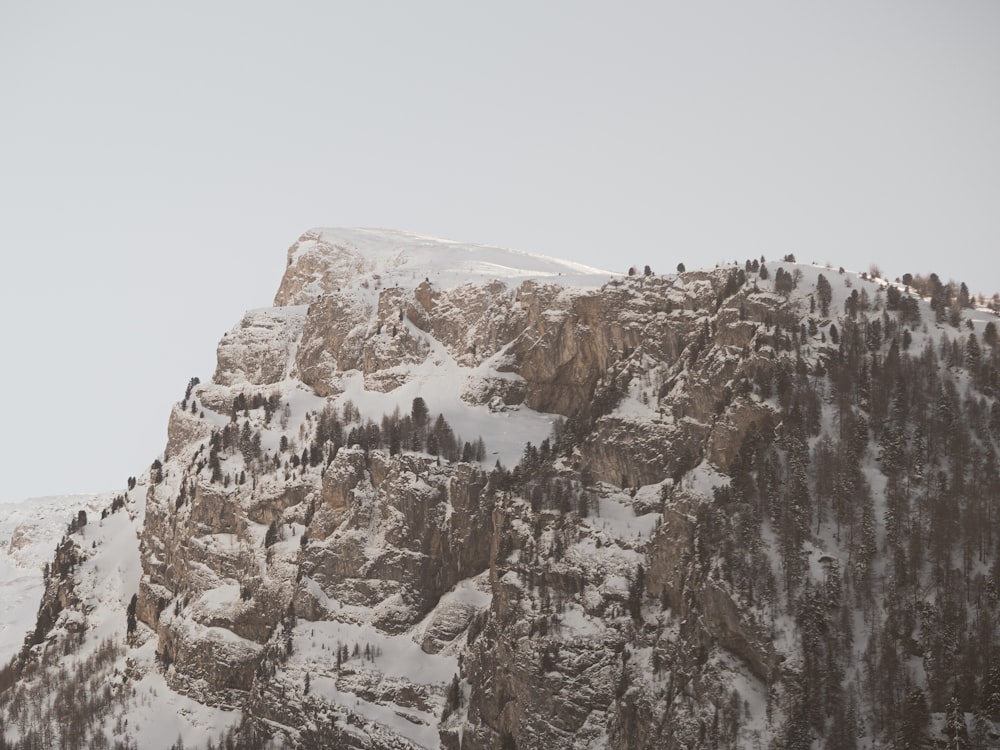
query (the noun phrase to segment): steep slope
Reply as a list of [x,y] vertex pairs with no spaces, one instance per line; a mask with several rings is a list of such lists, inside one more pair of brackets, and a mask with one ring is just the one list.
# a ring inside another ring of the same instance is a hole
[[0,610],[0,664],[5,664],[19,652],[27,632],[34,629],[38,604],[44,589],[43,567],[51,561],[53,551],[65,532],[69,521],[82,509],[89,514],[98,513],[111,499],[92,495],[76,495],[27,499],[21,503],[0,504],[0,600],[5,604]]
[[[1000,357],[993,318],[935,278],[914,280],[931,302],[901,286],[818,267],[759,261],[691,273],[619,277],[546,258],[380,230],[312,230],[292,246],[274,308],[252,311],[220,342],[213,382],[192,382],[170,416],[166,451],[111,507],[97,529],[82,525],[60,544],[35,631],[11,672],[18,685],[2,695],[7,739],[28,738],[57,708],[24,709],[28,696],[56,672],[53,654],[71,652],[121,684],[79,740],[128,743],[150,734],[204,747],[229,728],[229,740],[247,747],[464,748],[808,747],[915,746],[931,736],[986,746],[1000,737],[1000,663],[996,587]],[[187,700],[168,727],[152,718]]]

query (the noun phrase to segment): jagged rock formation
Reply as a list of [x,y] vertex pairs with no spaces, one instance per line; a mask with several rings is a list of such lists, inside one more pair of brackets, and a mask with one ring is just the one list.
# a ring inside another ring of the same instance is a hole
[[[948,367],[975,366],[966,383],[983,429],[927,501],[969,474],[968,456],[995,462],[1000,416],[995,400],[997,344],[984,315],[965,311],[973,334],[945,333],[939,349],[957,362],[941,367],[932,357],[935,345],[896,288],[871,279],[829,293],[828,269],[751,263],[683,274],[615,276],[534,256],[371,230],[313,230],[292,246],[274,308],[252,311],[221,341],[212,383],[193,383],[170,415],[166,452],[121,498],[129,519],[107,523],[137,537],[141,577],[122,576],[120,603],[137,594],[117,629],[97,625],[100,609],[72,573],[88,559],[95,570],[109,531],[89,548],[73,533],[61,544],[37,627],[15,668],[22,671],[64,634],[126,629],[128,675],[160,675],[170,690],[205,705],[243,712],[239,736],[250,746],[459,749],[804,746],[845,747],[948,734],[927,720],[966,679],[926,660],[938,642],[913,647],[905,658],[926,663],[900,669],[882,701],[871,664],[899,656],[902,639],[876,648],[875,632],[925,635],[932,623],[900,625],[876,583],[916,593],[927,579],[899,554],[899,467],[885,457],[926,454],[927,437],[900,417],[894,444],[873,419],[921,390],[902,381],[907,347],[923,351],[924,383],[951,383]],[[996,731],[989,705],[993,678],[974,677],[955,710],[986,741]],[[991,532],[963,573],[970,593],[997,558]],[[993,645],[997,621],[983,604],[976,626]],[[835,675],[818,686],[818,668]],[[995,470],[984,483],[996,492]]]

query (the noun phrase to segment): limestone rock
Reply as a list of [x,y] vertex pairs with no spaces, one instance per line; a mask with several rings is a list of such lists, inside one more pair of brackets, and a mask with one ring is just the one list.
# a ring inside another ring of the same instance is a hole
[[237,385],[244,382],[257,385],[275,383],[287,376],[290,363],[290,355],[294,350],[302,330],[305,317],[303,307],[291,308],[275,308],[248,312],[238,326],[224,336],[218,347],[218,362],[213,381],[221,385]]

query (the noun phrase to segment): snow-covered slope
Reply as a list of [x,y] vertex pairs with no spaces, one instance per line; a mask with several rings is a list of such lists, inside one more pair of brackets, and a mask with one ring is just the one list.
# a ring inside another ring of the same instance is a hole
[[55,497],[33,498],[18,503],[0,504],[0,664],[6,664],[21,648],[26,633],[34,628],[38,606],[43,590],[43,566],[50,562],[57,544],[67,531],[67,526],[81,509],[91,516],[107,505],[110,498],[97,495],[73,495]]
[[[81,743],[120,748],[168,747],[174,740],[190,742],[194,748],[221,737],[241,718],[239,712],[221,711],[171,692],[157,671],[154,649],[128,637],[128,600],[137,591],[141,567],[138,539],[144,512],[146,484],[144,478],[128,493],[32,499],[17,505],[0,506],[5,545],[3,592],[13,606],[4,609],[6,660],[16,655],[37,623],[46,623],[43,639],[32,648],[30,660],[35,676],[4,693],[6,738],[32,746],[73,747]],[[50,725],[38,725],[37,716],[49,715]],[[43,581],[42,566],[50,567],[49,577]],[[85,702],[74,699],[81,695],[94,696]]]

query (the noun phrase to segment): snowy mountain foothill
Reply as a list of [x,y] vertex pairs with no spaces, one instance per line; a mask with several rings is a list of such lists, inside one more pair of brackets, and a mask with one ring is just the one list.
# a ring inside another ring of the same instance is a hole
[[43,568],[50,562],[57,544],[66,533],[69,522],[81,509],[90,514],[98,512],[110,499],[92,495],[33,498],[21,502],[0,505],[0,601],[4,602],[0,610],[0,663],[6,663],[17,654],[21,647],[26,633],[34,628],[36,615],[43,588]]
[[0,506],[0,583],[3,587],[0,747],[486,749],[996,747],[1000,742],[1000,470],[1000,348],[994,304],[932,274],[893,282],[828,267],[754,258],[704,271],[612,273],[530,254],[385,230],[315,229],[294,243],[273,307],[250,311],[220,342],[213,377],[180,383],[163,453],[118,492]]

